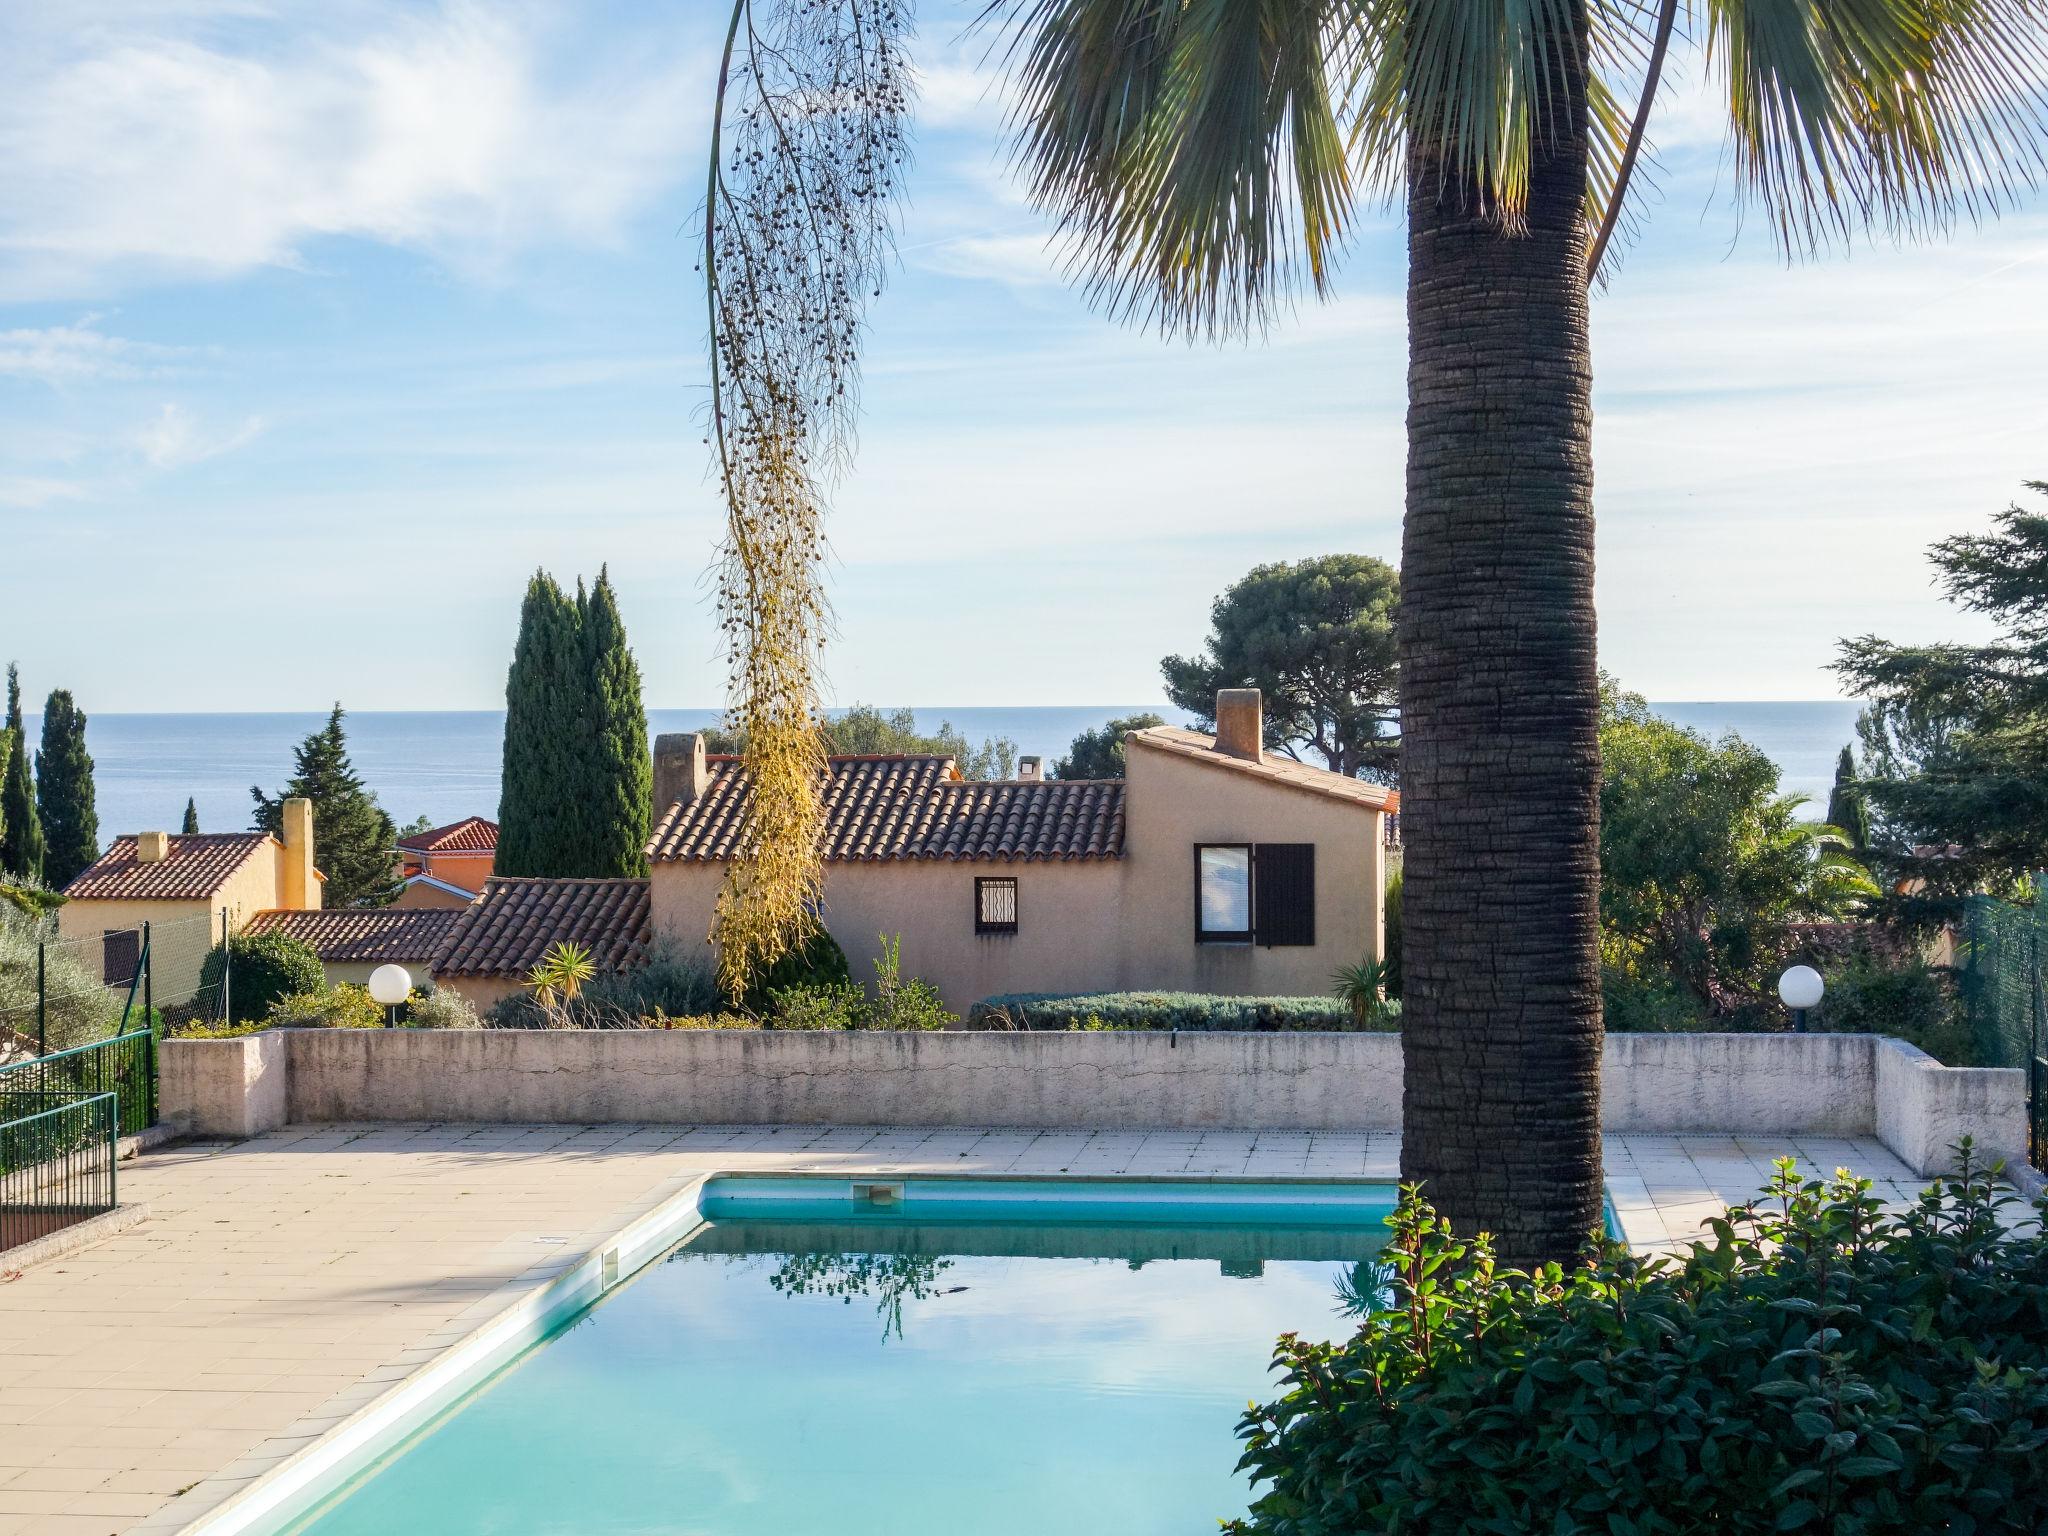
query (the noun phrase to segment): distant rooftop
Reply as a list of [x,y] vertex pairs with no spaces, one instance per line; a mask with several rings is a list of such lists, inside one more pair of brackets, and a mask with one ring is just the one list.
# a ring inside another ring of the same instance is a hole
[[457,822],[400,838],[396,841],[398,848],[410,851],[430,853],[469,853],[494,852],[498,837],[498,823],[479,816],[470,816]]
[[138,834],[122,835],[95,861],[70,882],[63,893],[73,900],[204,900],[216,892],[272,838],[264,831],[168,836],[165,858],[144,862],[137,857]]

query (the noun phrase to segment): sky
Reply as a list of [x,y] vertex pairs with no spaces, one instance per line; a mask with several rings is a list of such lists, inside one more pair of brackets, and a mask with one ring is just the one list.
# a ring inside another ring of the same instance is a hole
[[[716,706],[724,684],[707,574],[720,515],[703,440],[704,308],[692,261],[722,3],[73,0],[0,9],[0,645],[33,697],[65,685],[88,711],[485,708],[500,704],[525,577],[540,565],[566,580],[610,565],[653,706]],[[1360,218],[1333,302],[1303,301],[1259,340],[1212,347],[1119,328],[1087,308],[1007,169],[1001,75],[962,31],[977,4],[924,0],[916,152],[891,286],[871,310],[858,460],[832,505],[830,700],[931,705],[1127,704],[1160,698],[1159,658],[1199,647],[1213,598],[1255,563],[1345,551],[1397,558],[1403,470],[1403,236],[1386,209]],[[1602,663],[1631,687],[1657,699],[1810,699],[1839,694],[1827,664],[1844,634],[1930,639],[1982,634],[1930,587],[1927,544],[1978,527],[2048,472],[2048,200],[1922,246],[1862,243],[1789,268],[1732,186],[1710,88],[1690,56],[1652,125],[1656,184],[1641,236],[1593,307]]]

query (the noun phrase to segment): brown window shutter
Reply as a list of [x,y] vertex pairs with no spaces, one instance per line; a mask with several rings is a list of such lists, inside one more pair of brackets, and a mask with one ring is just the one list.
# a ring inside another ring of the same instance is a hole
[[1316,942],[1315,917],[1315,846],[1311,844],[1258,844],[1254,856],[1255,943],[1264,947],[1290,947],[1313,946]]

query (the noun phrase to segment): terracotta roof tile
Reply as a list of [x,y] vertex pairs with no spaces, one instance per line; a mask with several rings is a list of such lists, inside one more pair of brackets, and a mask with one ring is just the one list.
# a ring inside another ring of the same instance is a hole
[[1126,751],[1133,742],[1224,770],[1253,776],[1307,792],[1353,801],[1377,809],[1398,810],[1398,793],[1389,788],[1267,752],[1256,762],[1217,750],[1214,737],[1176,727],[1160,726],[1131,733],[1126,739]]
[[463,915],[460,909],[338,908],[317,910],[266,910],[253,915],[245,931],[252,933],[283,933],[307,943],[324,962],[431,962]]
[[169,837],[166,858],[145,864],[136,859],[137,838],[133,835],[118,837],[107,851],[67,886],[64,894],[73,900],[205,900],[219,890],[271,838],[264,832],[179,835]]
[[519,977],[536,965],[556,942],[569,941],[588,949],[598,970],[627,969],[643,960],[651,932],[649,882],[643,879],[567,879],[492,877],[476,902],[454,914],[455,922],[433,968],[440,975]]
[[499,828],[495,822],[478,816],[471,816],[457,822],[397,839],[398,848],[417,852],[446,853],[495,851]]
[[[935,860],[1065,860],[1121,857],[1123,847],[1123,785],[1121,781],[972,782],[955,779],[950,757],[905,755],[831,757],[825,795],[825,858],[832,861]],[[751,805],[751,786],[735,761],[716,761],[706,791],[694,802],[667,807],[648,846],[656,861],[728,862],[739,848]]]

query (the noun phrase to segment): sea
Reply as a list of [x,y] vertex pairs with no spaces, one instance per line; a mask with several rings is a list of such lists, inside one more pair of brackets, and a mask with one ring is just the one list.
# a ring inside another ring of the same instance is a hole
[[[144,830],[178,830],[187,798],[194,799],[202,831],[239,830],[251,825],[252,785],[273,793],[292,773],[294,746],[325,723],[325,712],[277,713],[94,714],[88,717],[87,744],[95,763],[96,800],[102,838]],[[504,719],[501,711],[363,712],[348,715],[346,727],[354,767],[400,825],[422,815],[437,826],[473,814],[496,817]],[[1855,702],[1827,700],[1799,702],[1668,702],[1652,706],[1672,721],[1714,737],[1733,731],[1779,764],[1782,790],[1807,796],[1816,817],[1825,806],[1839,749],[1854,740]],[[1179,724],[1189,717],[1165,704],[1096,706],[915,708],[919,729],[929,733],[948,723],[973,742],[1008,736],[1021,752],[1051,760],[1064,753],[1076,735],[1116,718],[1149,709]],[[650,734],[689,731],[717,724],[721,711],[708,709],[650,709]],[[40,720],[32,715],[24,721],[32,740],[39,734]]]

